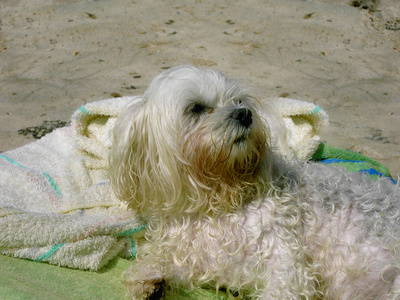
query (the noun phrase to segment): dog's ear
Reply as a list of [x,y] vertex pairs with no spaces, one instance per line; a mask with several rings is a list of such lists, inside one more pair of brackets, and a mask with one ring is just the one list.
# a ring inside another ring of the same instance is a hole
[[176,130],[172,120],[158,107],[148,100],[144,100],[130,106],[118,117],[111,132],[111,147],[108,160],[109,178],[116,196],[121,200],[128,203],[129,207],[139,213],[149,214],[153,210],[163,210],[174,205],[182,195],[182,161],[179,157],[181,151],[178,147]]
[[121,200],[128,203],[131,206],[135,206],[134,203],[136,198],[138,177],[137,170],[137,162],[140,158],[141,153],[138,153],[138,148],[140,148],[141,138],[140,134],[144,112],[145,102],[139,101],[126,108],[118,117],[111,131],[110,137],[111,143],[108,159],[108,176],[115,194]]

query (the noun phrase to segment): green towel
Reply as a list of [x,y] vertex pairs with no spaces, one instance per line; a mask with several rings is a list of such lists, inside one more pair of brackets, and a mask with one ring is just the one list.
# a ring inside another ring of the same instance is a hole
[[[0,299],[4,300],[21,299],[37,300],[48,299],[69,299],[74,300],[79,299],[92,300],[116,300],[129,299],[125,294],[125,288],[122,282],[121,275],[133,262],[129,260],[121,258],[116,258],[100,271],[96,272],[86,271],[55,266],[48,264],[0,255],[0,263],[1,267],[0,278]],[[185,300],[189,299],[204,300],[228,300],[229,298],[225,292],[219,292],[218,296],[214,290],[201,289],[193,290],[179,288],[174,290],[166,295],[166,300]]]
[[335,147],[321,142],[319,146],[313,155],[311,160],[313,161],[320,162],[325,164],[338,165],[344,166],[349,172],[360,172],[375,180],[379,177],[386,177],[394,183],[396,183],[396,181],[392,179],[390,172],[386,167],[370,158],[363,155],[359,153]]

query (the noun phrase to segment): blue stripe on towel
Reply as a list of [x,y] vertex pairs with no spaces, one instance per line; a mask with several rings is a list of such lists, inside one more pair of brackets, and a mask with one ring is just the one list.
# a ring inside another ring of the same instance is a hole
[[62,247],[65,245],[63,244],[55,244],[50,250],[38,257],[38,258],[34,261],[39,262],[50,259],[51,256]]
[[[44,175],[49,182],[50,184],[56,192],[58,194],[61,196],[62,196],[61,192],[59,188],[55,182],[50,175],[46,172],[38,171],[40,172]],[[0,155],[0,158],[2,158],[14,165],[27,170],[32,170],[32,169],[22,165],[8,157],[4,155]]]
[[[357,171],[364,174],[369,175],[381,177],[389,179],[393,184],[397,184],[397,181],[396,181],[390,177],[372,168],[368,168],[370,169],[358,169]],[[336,159],[327,159],[319,161],[324,164],[344,163],[357,163],[364,164],[368,163],[369,164],[368,162],[360,160],[354,160]]]
[[393,179],[379,172],[372,168],[368,169],[360,170],[358,171],[364,174],[371,175],[377,175],[377,176],[386,178],[390,180],[393,184],[398,184],[396,183],[398,182]]
[[365,161],[357,160],[352,160],[336,159],[327,159],[320,161],[320,162],[324,164],[338,163],[342,162],[355,163],[365,163]]

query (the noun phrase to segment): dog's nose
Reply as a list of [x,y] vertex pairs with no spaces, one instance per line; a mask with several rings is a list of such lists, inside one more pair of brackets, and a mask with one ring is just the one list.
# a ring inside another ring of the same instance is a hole
[[249,109],[245,108],[238,108],[233,111],[231,115],[232,118],[239,121],[242,126],[249,127],[252,123],[252,113]]

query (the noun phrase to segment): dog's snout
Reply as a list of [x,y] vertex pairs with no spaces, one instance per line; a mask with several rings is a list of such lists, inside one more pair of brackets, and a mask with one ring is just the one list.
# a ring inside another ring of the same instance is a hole
[[252,111],[246,108],[238,108],[233,111],[231,115],[232,118],[240,122],[240,124],[246,127],[249,127],[252,123]]

